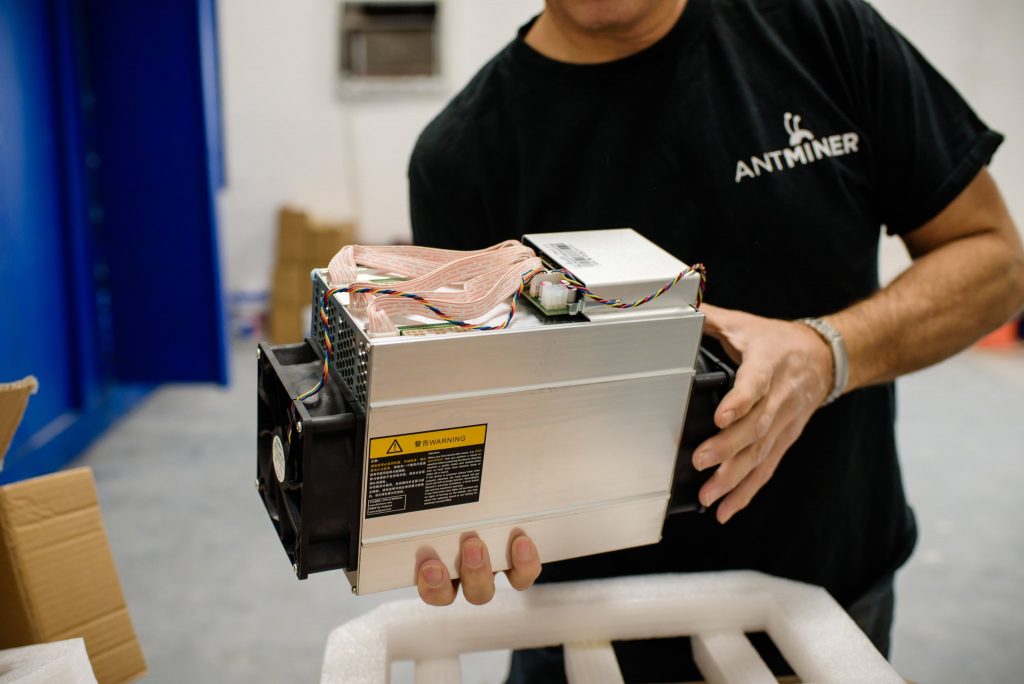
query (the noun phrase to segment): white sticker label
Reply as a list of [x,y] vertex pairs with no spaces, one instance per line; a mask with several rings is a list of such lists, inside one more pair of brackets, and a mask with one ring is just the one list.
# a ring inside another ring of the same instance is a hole
[[552,256],[556,256],[563,267],[570,268],[595,267],[599,265],[594,259],[577,247],[569,243],[561,242],[557,243],[550,243],[544,246],[549,250],[556,253]]
[[282,484],[285,480],[286,468],[283,444],[280,436],[275,435],[273,439],[272,448],[272,460],[273,466],[277,480]]

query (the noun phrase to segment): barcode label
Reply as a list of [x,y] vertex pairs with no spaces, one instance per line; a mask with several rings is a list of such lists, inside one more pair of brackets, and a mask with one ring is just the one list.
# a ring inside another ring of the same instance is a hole
[[595,260],[578,248],[571,244],[562,242],[564,243],[549,243],[546,247],[550,250],[556,252],[560,260],[562,266],[571,268],[590,267],[595,267],[599,265]]

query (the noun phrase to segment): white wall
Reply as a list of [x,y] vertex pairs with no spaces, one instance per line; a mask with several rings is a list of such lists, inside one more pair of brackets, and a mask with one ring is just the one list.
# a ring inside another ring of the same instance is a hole
[[[385,242],[410,235],[405,166],[418,132],[487,59],[514,36],[515,29],[540,9],[543,0],[442,0],[443,61],[447,91],[438,95],[345,102],[336,96],[336,0],[220,0],[219,13],[228,185],[220,200],[222,247],[230,292],[266,289],[273,259],[274,214],[280,203],[293,202],[326,219],[357,218],[363,242]],[[1009,136],[992,167],[1019,222],[1024,220],[1024,92],[1019,71],[1024,67],[1024,45],[1017,35],[1024,26],[1023,0],[875,0],[874,5],[910,38],[964,94],[989,124]],[[882,249],[883,274],[890,277],[907,263],[900,242],[887,240]]]
[[541,9],[542,0],[442,0],[443,69],[447,86],[444,93],[357,101],[339,99],[336,79],[338,2],[332,0],[223,0],[218,5],[228,184],[220,199],[222,248],[229,292],[265,290],[272,269],[276,207],[287,201],[305,207],[324,220],[354,218],[360,223],[361,242],[378,243],[409,237],[406,164],[418,133],[484,62],[514,37],[516,29]]

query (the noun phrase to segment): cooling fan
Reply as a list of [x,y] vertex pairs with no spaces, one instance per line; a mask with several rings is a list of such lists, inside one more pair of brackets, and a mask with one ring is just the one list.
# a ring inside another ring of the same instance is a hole
[[309,573],[355,566],[360,516],[358,498],[339,496],[339,492],[361,483],[363,463],[362,455],[365,420],[340,381],[330,383],[314,397],[304,402],[296,402],[291,399],[320,379],[323,361],[308,342],[297,344],[258,349],[258,452],[256,485],[271,520],[298,577],[303,580]]

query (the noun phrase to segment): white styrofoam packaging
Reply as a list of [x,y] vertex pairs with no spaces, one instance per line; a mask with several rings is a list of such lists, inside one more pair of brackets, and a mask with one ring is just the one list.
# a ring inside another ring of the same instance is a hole
[[0,650],[0,684],[50,684],[58,682],[65,684],[97,684],[82,637],[54,642],[37,644],[4,650]]
[[333,630],[328,639],[321,672],[321,684],[385,682],[393,662],[414,661],[416,682],[448,683],[460,681],[460,654],[505,649],[526,649],[564,645],[566,678],[572,684],[610,684],[623,682],[612,647],[612,641],[690,636],[695,662],[708,683],[775,684],[777,680],[745,634],[765,631],[802,682],[898,683],[903,680],[839,604],[823,588],[749,571],[636,576],[541,585],[524,592],[500,589],[489,604],[477,607],[461,600],[441,611],[414,598],[382,605]]

